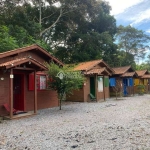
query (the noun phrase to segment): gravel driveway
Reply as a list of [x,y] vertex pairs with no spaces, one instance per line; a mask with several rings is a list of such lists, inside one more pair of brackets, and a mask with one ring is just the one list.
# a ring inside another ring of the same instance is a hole
[[119,100],[110,99],[105,102],[99,103],[94,102],[88,103],[70,103],[62,106],[62,110],[60,112],[59,108],[54,108],[42,110],[38,111],[38,115],[28,118],[21,119],[17,120],[7,121],[0,123],[0,149],[5,150],[47,150],[110,150],[150,150],[150,95],[143,95],[145,96],[124,97]]

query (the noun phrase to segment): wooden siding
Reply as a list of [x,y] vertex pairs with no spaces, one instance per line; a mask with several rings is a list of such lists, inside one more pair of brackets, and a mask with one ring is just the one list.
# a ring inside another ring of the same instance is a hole
[[[84,83],[83,89],[77,90],[76,89],[73,93],[73,95],[67,96],[67,101],[82,102],[87,102],[91,101],[89,94],[90,94],[90,77],[86,77],[85,85]],[[98,92],[96,89],[97,101],[104,101],[104,92]],[[110,96],[109,91],[109,87],[104,87],[105,93],[105,98],[109,98]]]
[[66,100],[68,101],[79,102],[83,102],[84,100],[84,96],[83,89],[78,89],[80,90],[74,90],[72,94],[67,96]]
[[86,81],[84,87],[84,102],[86,102],[90,101],[90,95],[89,97],[90,91],[90,77],[86,77]]
[[[8,72],[4,73],[3,71],[0,71],[0,116],[3,116],[4,114],[8,114],[4,107],[3,106],[4,103],[9,103],[9,73]],[[2,76],[4,79],[5,80],[1,80]]]
[[[37,101],[38,109],[43,109],[53,107],[57,107],[59,105],[56,91],[48,90],[45,90],[41,91],[37,91]],[[4,78],[3,82],[1,79],[0,82],[0,112],[0,116],[3,116],[8,114],[8,113],[3,106],[4,103],[9,103],[9,76],[9,72],[3,73],[1,70],[0,74],[0,78],[2,77]],[[27,72],[21,71],[24,72],[25,77],[24,80],[25,94],[24,98],[25,104],[25,111],[35,110],[34,109],[34,91],[29,91],[28,86],[29,86],[28,84],[29,74]]]

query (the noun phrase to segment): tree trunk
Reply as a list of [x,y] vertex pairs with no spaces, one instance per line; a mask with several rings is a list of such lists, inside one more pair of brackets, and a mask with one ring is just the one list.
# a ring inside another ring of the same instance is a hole
[[61,111],[61,101],[62,101],[60,97],[59,102],[59,108]]
[[40,34],[41,32],[41,14],[42,16],[41,11],[41,0],[39,0],[39,18],[40,30]]

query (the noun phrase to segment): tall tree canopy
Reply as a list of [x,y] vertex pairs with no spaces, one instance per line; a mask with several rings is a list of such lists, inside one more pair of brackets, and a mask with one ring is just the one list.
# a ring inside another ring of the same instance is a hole
[[116,53],[116,45],[112,42],[114,42],[114,36],[116,32],[116,21],[113,16],[110,15],[110,11],[111,9],[108,3],[102,0],[60,0],[29,0],[31,1],[23,0],[13,0],[15,1],[3,0],[0,5],[1,10],[0,17],[0,24],[6,26],[9,30],[9,35],[16,39],[17,44],[20,47],[34,43],[37,43],[45,46],[49,51],[52,50],[51,52],[64,62],[70,63],[95,59],[103,59],[109,63],[113,60],[111,60],[114,53]]
[[117,32],[116,37],[118,44],[118,46],[119,50],[123,50],[127,53],[129,53],[133,55],[136,61],[137,61],[142,58],[142,60],[145,56],[146,51],[150,48],[149,47],[150,37],[147,35],[141,30],[139,30],[135,28],[130,26],[130,25],[125,27],[121,25],[118,28]]

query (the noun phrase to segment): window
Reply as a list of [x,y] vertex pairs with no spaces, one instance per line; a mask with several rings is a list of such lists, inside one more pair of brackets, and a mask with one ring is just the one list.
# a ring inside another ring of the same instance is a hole
[[[37,90],[43,90],[47,88],[47,79],[46,75],[42,74],[36,74],[36,80]],[[29,74],[29,90],[34,90],[34,74]]]

